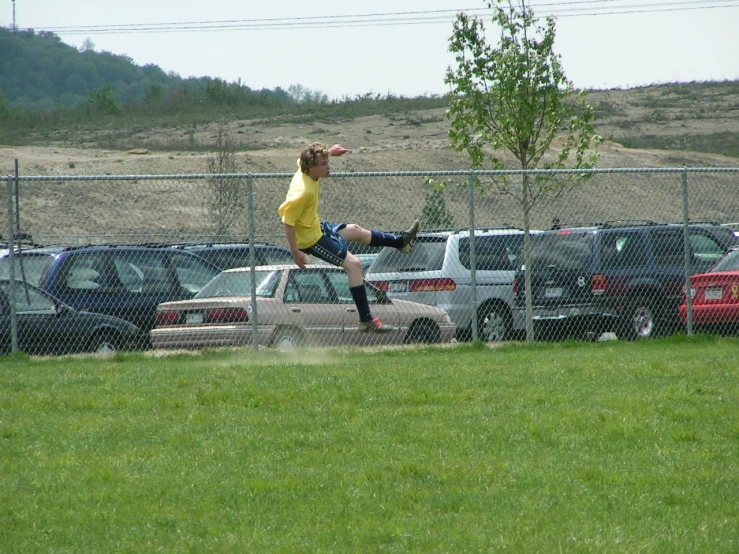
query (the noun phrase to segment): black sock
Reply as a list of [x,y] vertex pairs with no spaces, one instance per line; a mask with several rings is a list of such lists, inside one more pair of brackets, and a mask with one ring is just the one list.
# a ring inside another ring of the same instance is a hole
[[401,234],[400,236],[373,230],[371,233],[371,237],[370,246],[386,246],[396,248],[403,248],[403,239]]
[[364,284],[358,286],[352,287],[349,289],[351,293],[358,310],[360,322],[368,322],[372,320],[372,317]]

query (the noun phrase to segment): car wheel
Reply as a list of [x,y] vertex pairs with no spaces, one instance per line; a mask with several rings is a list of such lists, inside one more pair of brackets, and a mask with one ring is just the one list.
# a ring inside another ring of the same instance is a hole
[[405,341],[407,343],[413,343],[436,344],[440,342],[440,331],[438,325],[428,320],[414,321],[407,333]]
[[102,332],[95,335],[88,344],[88,351],[98,354],[113,354],[119,351],[121,342],[119,337],[111,332]]
[[643,297],[638,297],[629,302],[623,315],[621,325],[623,338],[627,340],[637,340],[655,337],[657,331],[657,323],[656,314],[653,302]]
[[478,329],[479,339],[485,342],[501,342],[507,340],[510,334],[511,320],[507,310],[497,305],[489,305],[480,310],[478,322]]
[[298,348],[302,345],[302,337],[300,331],[294,328],[280,328],[277,332],[272,342],[272,346],[279,348],[281,350],[292,350]]

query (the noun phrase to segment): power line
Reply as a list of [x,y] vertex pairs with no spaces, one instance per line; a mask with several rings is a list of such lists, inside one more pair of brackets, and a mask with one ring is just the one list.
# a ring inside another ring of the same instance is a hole
[[[43,30],[69,35],[82,34],[121,34],[252,30],[275,30],[306,27],[315,28],[368,27],[406,25],[419,25],[451,22],[450,15],[464,12],[470,15],[486,15],[491,12],[487,9],[474,9],[436,10],[405,12],[323,16],[318,20],[312,17],[269,18],[242,20],[223,20],[156,23],[147,24],[137,23],[129,24],[47,27]],[[620,0],[586,0],[581,2],[562,2],[542,4],[536,9],[550,6],[554,9],[544,14],[560,18],[582,16],[623,15],[628,14],[685,11],[739,7],[739,0],[684,0],[679,2],[630,4],[614,5]]]

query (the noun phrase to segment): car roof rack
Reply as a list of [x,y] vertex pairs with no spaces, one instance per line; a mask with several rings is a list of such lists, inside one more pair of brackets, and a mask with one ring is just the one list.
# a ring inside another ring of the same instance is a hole
[[561,222],[558,218],[554,218],[552,222],[552,230],[568,229],[573,228],[608,228],[625,227],[648,226],[655,226],[660,224],[651,220],[611,220],[591,222]]
[[[25,233],[18,233],[13,235],[13,241],[16,246],[29,246],[34,248],[39,247],[43,247],[44,245],[35,242],[31,234]],[[9,243],[9,237],[5,237],[4,235],[0,235],[0,244],[4,244],[5,247],[7,247]]]
[[[720,223],[716,221],[712,220],[695,220],[689,219],[688,223],[691,225],[700,225],[721,226],[725,226]],[[682,221],[677,221],[675,222],[671,222],[672,224],[681,225],[685,223]]]
[[[502,224],[498,226],[494,226],[476,227],[474,229],[475,232],[489,232],[505,230],[513,230],[524,231],[521,228],[507,224]],[[454,231],[455,234],[469,233],[470,228],[460,228]],[[428,231],[424,229],[424,233]]]
[[612,220],[610,221],[606,221],[601,224],[603,228],[625,227],[648,226],[655,226],[660,224],[652,220]]
[[[233,246],[248,246],[248,240],[246,241],[235,241],[231,242],[227,241],[179,241],[157,242],[144,242],[130,245],[151,248],[168,248],[183,249],[195,247]],[[272,244],[265,241],[255,241],[254,245],[274,246]]]

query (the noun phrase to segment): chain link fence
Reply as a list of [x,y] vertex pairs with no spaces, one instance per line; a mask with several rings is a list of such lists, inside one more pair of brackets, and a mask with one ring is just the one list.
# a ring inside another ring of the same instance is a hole
[[284,199],[292,174],[41,176],[9,177],[2,193],[8,216],[0,247],[0,299],[3,351],[54,353],[149,348],[198,348],[219,346],[276,347],[428,343],[468,340],[638,339],[697,328],[731,332],[739,318],[739,278],[724,272],[704,281],[700,276],[728,254],[737,242],[739,168],[666,168],[575,171],[492,171],[337,173],[321,182],[321,221],[359,224],[365,228],[400,234],[418,218],[421,230],[411,254],[349,242],[349,250],[362,258],[371,310],[391,331],[382,334],[359,331],[357,310],[344,271],[321,263],[300,271],[293,262],[277,210]]

